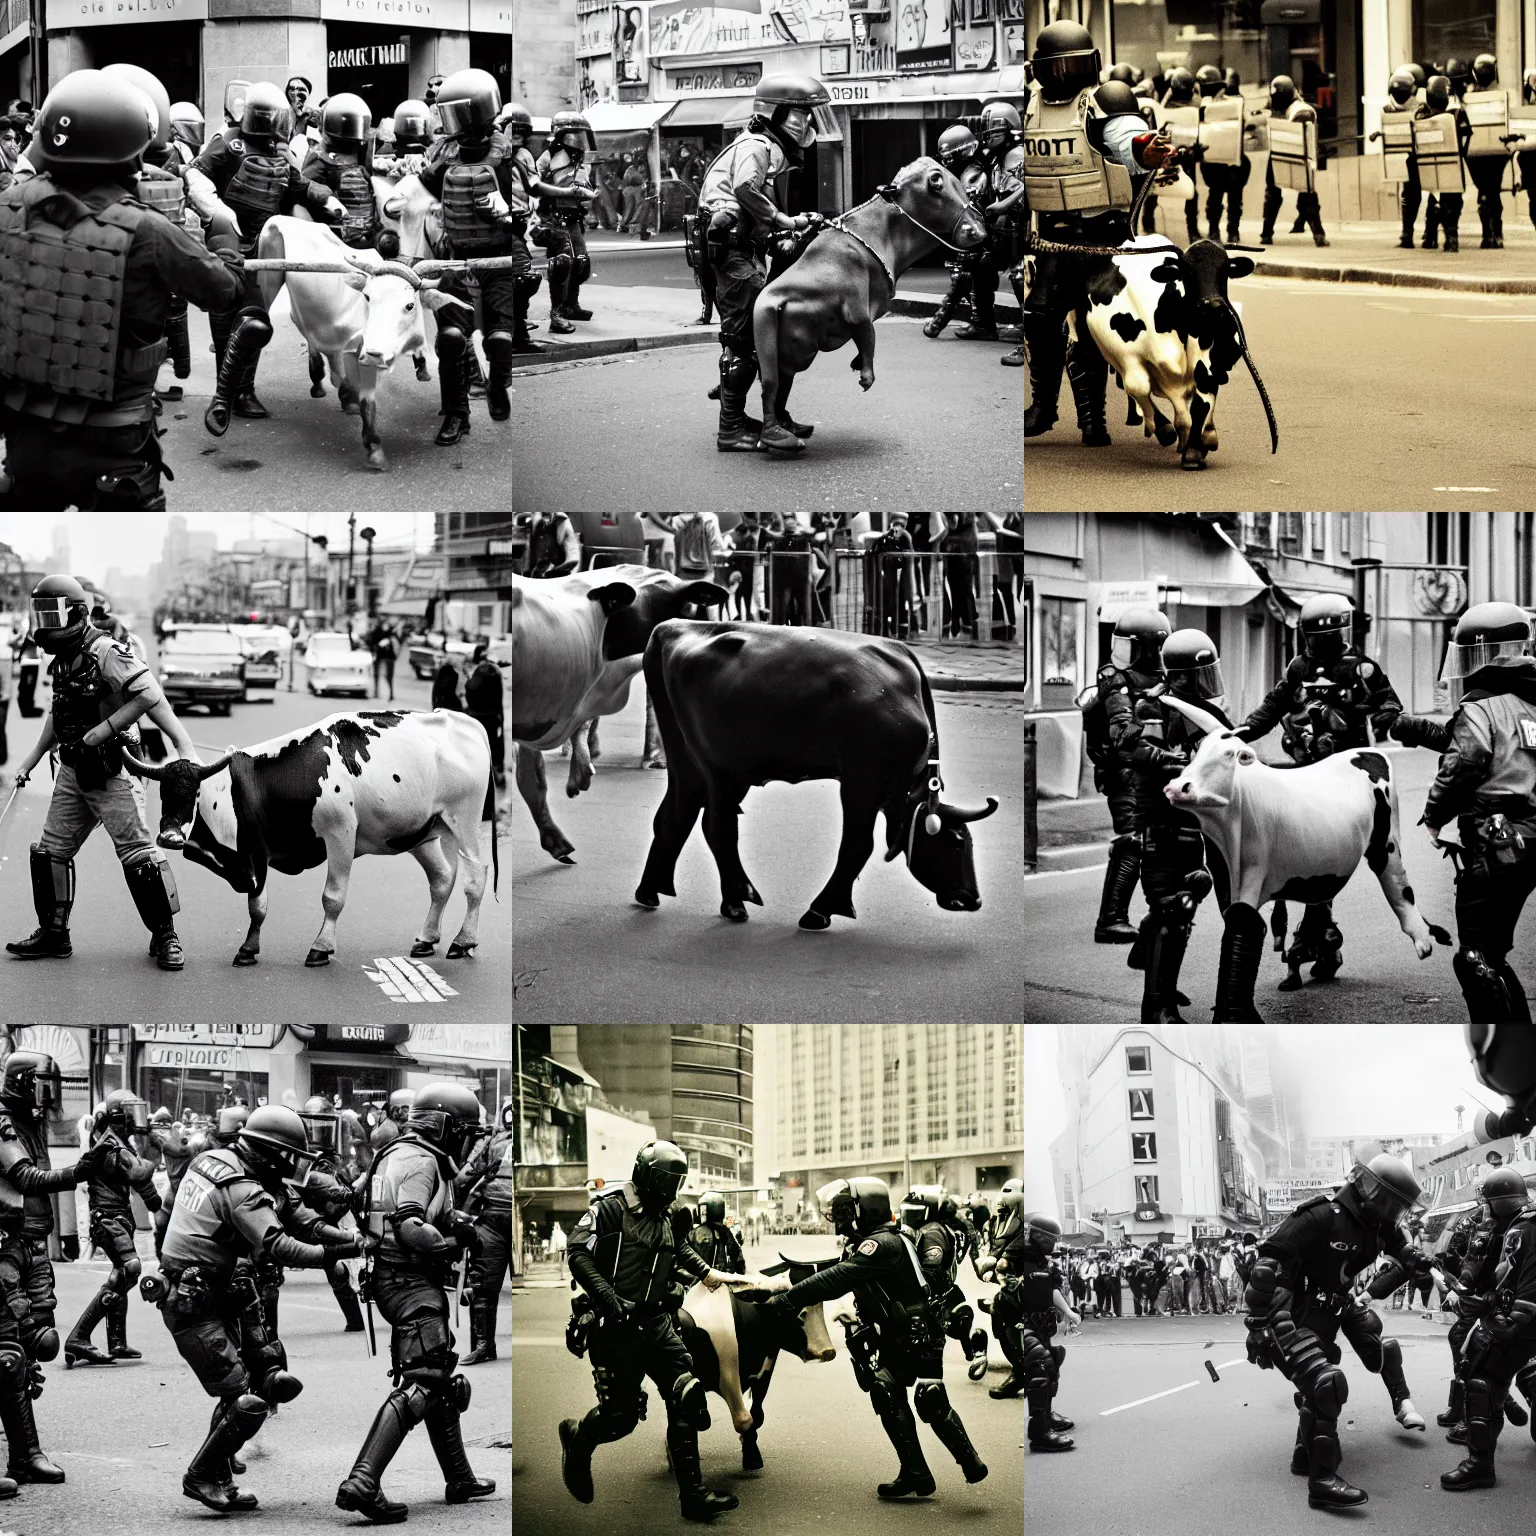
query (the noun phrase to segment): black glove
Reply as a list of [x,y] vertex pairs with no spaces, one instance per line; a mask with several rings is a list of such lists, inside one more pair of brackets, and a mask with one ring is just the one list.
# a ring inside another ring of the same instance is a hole
[[1188,765],[1189,759],[1186,754],[1179,750],[1158,747],[1153,749],[1153,761],[1156,766],[1163,769],[1181,769]]
[[1460,1316],[1470,1319],[1481,1318],[1487,1312],[1489,1304],[1489,1297],[1468,1293],[1459,1296],[1458,1312]]
[[452,1230],[453,1238],[461,1252],[467,1252],[472,1256],[478,1255],[482,1246],[475,1222],[467,1217],[455,1216]]

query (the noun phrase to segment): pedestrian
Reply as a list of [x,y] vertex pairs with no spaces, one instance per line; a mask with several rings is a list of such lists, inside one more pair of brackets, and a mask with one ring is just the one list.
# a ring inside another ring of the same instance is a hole
[[[299,1113],[314,1160],[310,1172],[299,1193],[301,1207],[327,1222],[340,1224],[352,1213],[354,1191],[343,1175],[339,1149],[340,1119],[330,1099],[323,1095],[313,1095],[304,1101]],[[345,1333],[362,1332],[366,1324],[346,1265],[338,1258],[325,1265],[325,1276],[342,1313]],[[270,1328],[277,1335],[276,1304],[274,1299]]]
[[684,581],[713,580],[717,556],[725,554],[726,546],[715,512],[701,509],[676,516],[671,523],[675,544],[676,574]]
[[537,515],[530,529],[527,559],[528,575],[533,578],[550,578],[568,575],[579,569],[582,561],[582,546],[580,537],[567,514],[561,511],[544,510]]
[[1238,1286],[1238,1275],[1231,1243],[1223,1244],[1218,1270],[1218,1277],[1222,1292],[1223,1310],[1236,1309],[1242,1298]]
[[498,788],[505,787],[505,754],[503,684],[499,667],[488,658],[489,642],[481,639],[473,654],[473,668],[465,684],[464,696],[466,711],[484,727],[489,741],[494,782]]
[[75,856],[97,824],[105,827],[113,842],[136,908],[152,936],[150,951],[161,970],[182,970],[185,958],[172,920],[180,905],[173,871],[150,837],[142,785],[125,771],[121,735],[147,713],[171,740],[182,758],[196,762],[195,748],[168,705],[152,672],[126,646],[91,628],[87,593],[73,577],[47,576],[32,593],[32,623],[42,648],[52,656],[53,706],[33,747],[22,758],[14,783],[24,785],[41,760],[57,747],[59,765],[41,839],[29,850],[33,895],[40,927],[27,939],[6,944],[9,954],[25,960],[72,955],[68,922],[75,895]]
[[386,618],[377,620],[367,640],[373,659],[373,697],[378,699],[381,672],[388,688],[388,701],[394,702],[393,686],[395,666],[400,644],[399,637],[392,622]]
[[938,547],[943,557],[945,588],[942,624],[942,634],[957,636],[965,629],[974,641],[979,641],[979,620],[977,610],[975,579],[978,563],[978,540],[975,511],[966,510],[954,513],[954,520],[940,539]]
[[624,155],[625,168],[621,177],[623,207],[618,226],[618,233],[630,233],[641,212],[643,195],[647,177],[643,151],[636,151]]
[[1067,1259],[1067,1278],[1076,1309],[1080,1313],[1086,1315],[1086,1300],[1088,1289],[1081,1260],[1075,1255],[1068,1254]]
[[1198,1303],[1198,1310],[1203,1314],[1211,1312],[1211,1295],[1209,1285],[1209,1264],[1202,1246],[1194,1245],[1190,1261],[1193,1294]]

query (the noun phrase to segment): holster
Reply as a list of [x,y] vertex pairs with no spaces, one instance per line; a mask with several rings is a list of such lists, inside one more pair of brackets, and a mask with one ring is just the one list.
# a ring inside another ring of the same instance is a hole
[[116,777],[123,769],[122,747],[117,738],[113,737],[99,747],[88,747],[80,743],[59,748],[60,761],[73,770],[80,788],[87,791],[101,791],[109,778]]

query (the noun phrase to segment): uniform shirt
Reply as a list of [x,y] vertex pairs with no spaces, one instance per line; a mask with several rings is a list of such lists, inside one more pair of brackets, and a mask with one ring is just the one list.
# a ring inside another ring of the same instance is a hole
[[140,1156],[114,1132],[108,1130],[99,1139],[107,1144],[109,1151],[95,1166],[87,1181],[90,1211],[95,1217],[131,1215],[131,1193],[137,1191],[150,1211],[158,1210],[161,1200],[153,1184],[154,1163]]
[[[74,744],[89,726],[105,721],[131,698],[141,695],[149,698],[151,707],[163,701],[163,692],[148,666],[134,654],[130,647],[88,626],[85,643],[69,655],[60,654],[50,664],[48,671],[55,684],[55,732],[62,744]],[[100,680],[95,718],[78,731],[67,725],[61,731],[58,710],[58,680],[78,676],[94,666]]]
[[1368,720],[1378,742],[1385,740],[1394,721],[1404,712],[1402,703],[1381,666],[1351,650],[1338,660],[1326,664],[1301,655],[1293,658],[1276,684],[1242,724],[1241,731],[1249,742],[1260,740],[1287,716],[1304,711],[1312,698],[1341,714],[1349,726],[1345,732],[1334,731],[1339,747],[1363,747],[1369,744],[1366,726]]
[[53,1206],[49,1194],[50,1189],[73,1188],[74,1178],[72,1170],[66,1183],[61,1174],[51,1172],[50,1156],[44,1129],[0,1108],[0,1230],[19,1232],[28,1239],[46,1238],[54,1228]]
[[776,1304],[791,1312],[851,1292],[861,1320],[902,1332],[911,1320],[925,1313],[931,1294],[915,1248],[896,1226],[882,1226],[860,1237],[848,1239],[843,1259],[777,1295]]
[[592,1299],[612,1315],[620,1302],[631,1302],[642,1314],[670,1310],[669,1291],[674,1270],[692,1280],[703,1280],[711,1267],[684,1237],[678,1238],[668,1214],[652,1215],[645,1211],[632,1181],[600,1193],[577,1223],[569,1241],[568,1257],[572,1276]]
[[[1442,756],[1439,773],[1427,796],[1423,821],[1441,828],[1454,817],[1504,811],[1536,832],[1536,657],[1499,657],[1473,674],[1478,686],[1469,689],[1451,722],[1449,745]],[[1515,811],[1516,800],[1528,807],[1523,815]]]
[[400,1241],[398,1229],[402,1222],[413,1217],[422,1220],[445,1237],[451,1232],[454,1212],[452,1178],[446,1158],[407,1129],[382,1151],[370,1170],[369,1233],[377,1239],[376,1254],[379,1261],[401,1268],[435,1271],[441,1257],[413,1249]]
[[772,196],[773,181],[786,164],[783,149],[767,135],[745,131],[713,161],[706,173],[700,195],[700,204],[711,212],[724,211],[746,214],[754,225],[773,230],[779,210]]

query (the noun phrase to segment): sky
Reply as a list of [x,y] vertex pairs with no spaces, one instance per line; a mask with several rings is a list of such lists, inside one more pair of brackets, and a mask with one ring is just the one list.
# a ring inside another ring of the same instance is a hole
[[[17,550],[31,567],[39,567],[51,551],[54,526],[64,525],[70,537],[71,573],[104,584],[108,569],[118,567],[128,573],[147,573],[150,565],[161,558],[169,513],[73,513],[0,513],[0,541]],[[346,512],[309,513],[308,517],[297,512],[276,520],[261,514],[184,513],[189,531],[216,530],[220,548],[230,548],[237,539],[290,537],[290,529],[328,536],[333,550],[346,548],[348,533]],[[416,542],[418,548],[430,548],[435,518],[429,513],[369,513],[357,510],[357,527],[374,526],[380,545]],[[359,538],[356,547],[360,559],[364,546]]]
[[[1468,1129],[1481,1108],[1502,1109],[1504,1100],[1478,1083],[1472,1071],[1461,1025],[1279,1025],[1278,1030],[1288,1048],[1300,1054],[1304,1066],[1310,1134],[1318,1136],[1456,1132],[1455,1105],[1464,1105],[1463,1129]],[[1057,1210],[1048,1146],[1065,1126],[1065,1096],[1057,1071],[1057,1026],[1025,1026],[1025,1207]]]

